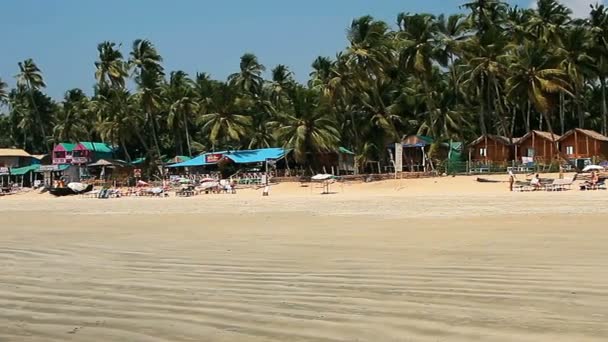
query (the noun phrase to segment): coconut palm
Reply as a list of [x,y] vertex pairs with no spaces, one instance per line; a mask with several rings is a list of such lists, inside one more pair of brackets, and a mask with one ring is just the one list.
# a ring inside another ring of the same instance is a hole
[[262,77],[262,72],[265,71],[265,67],[259,63],[256,56],[250,53],[246,53],[241,57],[240,64],[240,71],[236,73],[231,74],[228,78],[229,83],[241,91],[253,97],[259,97],[261,94],[262,88],[264,81]]
[[551,117],[557,106],[559,94],[561,92],[571,95],[567,72],[556,67],[552,57],[545,48],[540,48],[534,44],[530,43],[520,47],[516,51],[515,57],[509,67],[511,74],[506,83],[509,92],[509,96],[515,96],[527,99],[544,118],[547,124],[549,131],[553,134],[552,122]]
[[76,141],[91,140],[90,131],[89,127],[91,122],[88,116],[89,108],[89,100],[82,90],[76,88],[66,92],[61,110],[57,114],[57,121],[54,127],[53,134],[56,142],[67,141]]
[[202,130],[209,138],[214,147],[233,148],[239,147],[251,128],[252,121],[252,117],[241,113],[245,112],[244,103],[244,99],[239,98],[237,89],[229,84],[223,83],[214,83],[211,87],[210,93],[206,100],[206,113],[200,115],[197,121],[202,125]]
[[41,71],[32,59],[26,59],[25,61],[17,63],[21,72],[16,76],[17,80],[17,85],[26,88],[31,102],[31,106],[38,129],[39,128],[42,135],[42,140],[48,154],[50,149],[46,132],[46,123],[41,120],[40,114],[34,96],[34,92],[46,87]]
[[[579,128],[583,128],[585,124],[585,119],[583,109],[583,93],[586,79],[593,75],[595,66],[595,61],[591,56],[591,36],[585,27],[574,27],[568,30],[563,34],[562,45],[556,49],[555,54],[560,60],[560,68],[564,70],[567,74],[572,87]],[[560,122],[562,133],[565,131],[564,119],[560,117]]]
[[608,9],[603,5],[596,4],[592,7],[589,19],[587,25],[591,32],[592,43],[590,53],[595,60],[596,66],[595,72],[599,80],[601,92],[601,117],[602,121],[601,128],[602,134],[608,134],[608,114],[606,84],[606,79],[608,76]]
[[4,82],[0,77],[0,104],[6,104],[8,100],[8,92],[7,90],[8,86],[6,82]]
[[289,113],[281,113],[278,119],[276,133],[277,141],[284,141],[284,147],[293,149],[296,161],[305,165],[313,165],[312,153],[320,153],[333,151],[337,150],[340,138],[335,119],[321,108],[318,106],[319,97],[316,91],[307,89],[302,87],[297,87],[291,92],[292,107]]
[[284,65],[280,64],[271,70],[272,75],[272,79],[267,85],[268,91],[268,95],[272,104],[275,106],[280,107],[284,106],[288,98],[288,93],[290,89],[294,86],[295,82],[293,78],[293,73]]
[[182,136],[182,132],[185,137],[189,157],[192,155],[192,150],[189,131],[189,124],[193,119],[193,115],[198,112],[198,104],[193,87],[193,82],[184,71],[176,71],[170,73],[170,79],[168,83],[164,85],[162,94],[163,100],[168,107],[167,124],[169,128],[173,131],[175,137],[174,141],[176,146],[176,154],[183,155]]
[[95,62],[96,70],[95,76],[97,81],[100,86],[110,86],[123,88],[125,85],[125,79],[128,75],[127,66],[124,61],[122,53],[116,48],[116,43],[105,41],[97,45],[98,55],[98,61]]

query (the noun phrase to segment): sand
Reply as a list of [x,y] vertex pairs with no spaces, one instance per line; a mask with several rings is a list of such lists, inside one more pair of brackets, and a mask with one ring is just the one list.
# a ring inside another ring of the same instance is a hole
[[234,195],[212,195],[189,198],[130,198],[103,200],[77,198],[57,198],[31,193],[0,198],[0,341],[607,341],[608,335],[608,230],[605,225],[608,192],[558,192],[508,193],[506,183],[480,184],[470,177],[405,180],[333,186],[334,195],[319,195],[320,190],[287,183],[272,188],[270,197],[261,197],[259,191],[243,190]]

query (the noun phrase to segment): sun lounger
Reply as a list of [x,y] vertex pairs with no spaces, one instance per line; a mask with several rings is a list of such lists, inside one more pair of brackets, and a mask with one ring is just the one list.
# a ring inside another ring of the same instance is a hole
[[574,179],[572,178],[566,178],[564,179],[558,179],[554,180],[551,184],[547,184],[544,188],[548,191],[562,191],[571,189],[572,183],[573,185]]

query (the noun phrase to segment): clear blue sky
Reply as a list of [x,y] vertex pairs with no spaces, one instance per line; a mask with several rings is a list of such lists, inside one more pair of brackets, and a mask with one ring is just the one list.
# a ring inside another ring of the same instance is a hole
[[[100,41],[108,40],[123,44],[123,54],[128,55],[132,41],[138,38],[151,39],[165,60],[164,65],[168,71],[181,69],[193,75],[197,71],[210,73],[214,78],[222,79],[238,69],[239,57],[245,52],[253,52],[268,69],[280,63],[288,65],[295,73],[298,80],[303,81],[307,79],[311,63],[317,55],[332,56],[347,45],[345,31],[353,18],[368,14],[393,24],[399,12],[453,13],[465,0],[227,0],[216,1],[196,0],[96,0],[3,0],[0,6],[0,21],[3,33],[0,63],[0,77],[12,86],[17,69],[17,62],[32,57],[43,71],[48,86],[47,93],[58,100],[68,88],[80,87],[91,95],[94,79],[94,62],[96,58],[96,46]],[[513,0],[513,4],[528,7],[530,0]]]

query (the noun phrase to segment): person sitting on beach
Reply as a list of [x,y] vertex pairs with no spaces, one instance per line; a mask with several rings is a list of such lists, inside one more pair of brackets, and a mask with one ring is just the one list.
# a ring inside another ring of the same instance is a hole
[[530,185],[536,190],[541,188],[541,181],[539,175],[540,174],[536,174],[532,179],[530,182]]

